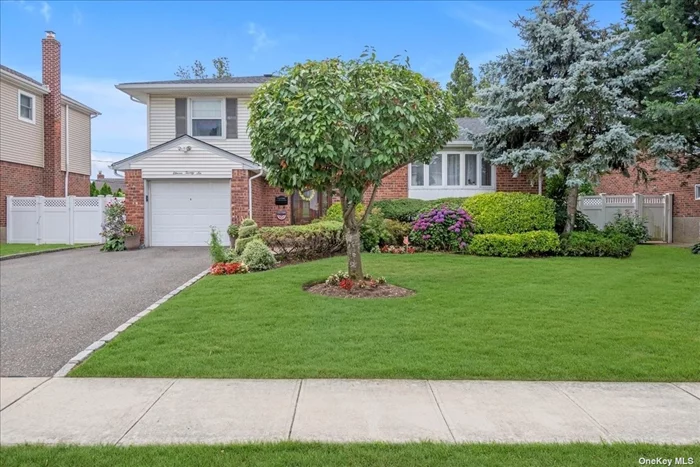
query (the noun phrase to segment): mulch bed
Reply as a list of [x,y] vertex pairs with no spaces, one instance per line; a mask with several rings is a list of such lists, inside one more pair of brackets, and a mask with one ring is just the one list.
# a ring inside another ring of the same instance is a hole
[[375,288],[354,288],[348,291],[338,286],[334,286],[320,283],[305,287],[305,290],[311,293],[327,296],[342,298],[389,298],[404,297],[414,295],[415,291],[389,284],[382,284]]

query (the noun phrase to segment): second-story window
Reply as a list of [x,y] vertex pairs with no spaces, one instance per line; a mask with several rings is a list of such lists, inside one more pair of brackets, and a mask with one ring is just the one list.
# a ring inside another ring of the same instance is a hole
[[35,99],[34,95],[26,93],[20,90],[18,94],[18,118],[23,121],[30,123],[35,123]]
[[197,137],[220,137],[224,134],[223,125],[224,118],[223,103],[222,99],[193,99],[191,102],[191,135]]

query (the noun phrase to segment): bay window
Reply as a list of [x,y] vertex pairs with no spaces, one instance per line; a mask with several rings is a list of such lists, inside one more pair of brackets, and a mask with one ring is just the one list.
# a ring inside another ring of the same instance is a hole
[[415,164],[411,164],[411,186],[424,186],[424,164],[417,164],[413,163]]
[[442,154],[436,154],[433,158],[429,165],[429,186],[438,186],[443,185],[442,177],[443,159]]
[[191,135],[195,137],[220,137],[224,134],[223,125],[224,107],[222,99],[192,99],[191,104]]
[[473,186],[477,185],[477,154],[465,154],[465,185]]
[[457,189],[461,187],[477,189],[484,188],[493,188],[495,184],[495,174],[494,167],[475,152],[469,151],[458,150],[454,151],[447,151],[435,154],[428,164],[414,163],[410,165],[410,187],[438,189],[442,188]]
[[492,186],[492,172],[491,165],[488,161],[482,160],[481,163],[481,186]]
[[460,167],[461,155],[459,154],[451,153],[447,155],[447,186],[460,186]]

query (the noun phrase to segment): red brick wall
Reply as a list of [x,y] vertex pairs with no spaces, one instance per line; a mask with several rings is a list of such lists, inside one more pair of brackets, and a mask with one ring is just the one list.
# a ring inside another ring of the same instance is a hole
[[[375,196],[375,200],[406,198],[408,197],[408,166],[406,165],[398,169],[384,178]],[[372,189],[367,189],[363,198],[363,202],[366,204],[371,196]]]
[[239,169],[232,170],[231,189],[231,219],[232,223],[240,224],[240,222],[248,217],[248,170]]
[[126,222],[135,226],[137,230],[141,233],[141,241],[143,244],[144,238],[144,218],[145,214],[144,197],[144,183],[142,177],[142,173],[141,169],[124,170],[125,180],[125,196]]
[[60,43],[53,37],[47,33],[47,37],[42,40],[42,82],[48,87],[50,92],[44,96],[44,165],[45,175],[44,179],[45,191],[45,197],[59,197],[65,194],[63,174],[61,170],[61,143],[62,139],[61,128],[61,86]]
[[500,192],[521,192],[534,194],[538,194],[538,186],[536,177],[532,182],[529,174],[522,173],[517,177],[513,178],[513,173],[507,166],[496,166],[496,189]]
[[627,194],[636,193],[652,195],[658,195],[668,193],[673,193],[673,217],[700,217],[700,201],[694,200],[694,184],[700,184],[700,169],[684,174],[656,169],[653,164],[648,163],[643,166],[649,173],[651,179],[648,183],[641,182],[637,183],[637,173],[635,169],[630,171],[630,177],[626,177],[620,173],[615,173],[603,176],[596,189],[597,193],[616,194]]
[[5,161],[0,161],[0,227],[4,228],[7,224],[7,196],[29,197],[32,196],[43,195],[44,169],[40,167],[14,163]]
[[[275,205],[275,196],[285,195],[280,188],[271,186],[267,182],[263,177],[258,177],[252,181],[253,201],[253,219],[261,226],[279,226],[290,225],[292,220],[291,203],[291,196],[289,196],[289,204],[286,206],[279,206]],[[276,216],[277,211],[286,211],[287,217],[283,220],[279,220]],[[256,175],[252,171],[251,175]]]
[[[90,176],[88,175],[73,173],[69,173],[68,186],[68,192],[69,196],[90,197]],[[65,176],[65,171],[61,173],[63,178]],[[61,195],[62,197],[65,192],[65,188]]]

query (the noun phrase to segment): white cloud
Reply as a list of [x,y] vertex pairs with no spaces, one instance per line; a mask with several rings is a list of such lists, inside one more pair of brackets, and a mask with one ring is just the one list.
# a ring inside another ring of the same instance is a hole
[[47,23],[50,21],[51,13],[51,8],[50,6],[47,2],[43,1],[41,3],[40,13],[44,18]]
[[46,1],[36,2],[30,2],[23,0],[19,0],[15,3],[25,11],[31,14],[37,12],[43,16],[44,20],[48,23],[51,17],[51,7]]
[[255,23],[251,22],[248,25],[247,33],[253,38],[254,42],[252,50],[255,53],[263,49],[273,47],[277,45],[277,41],[269,37],[264,29]]
[[81,10],[76,7],[78,6],[74,6],[73,11],[72,17],[74,25],[80,26],[82,24],[83,20],[83,16]]
[[475,2],[460,3],[458,7],[452,8],[449,12],[450,16],[468,25],[477,27],[492,34],[501,35],[508,35],[512,32],[512,28],[508,18],[500,11],[487,7]]

